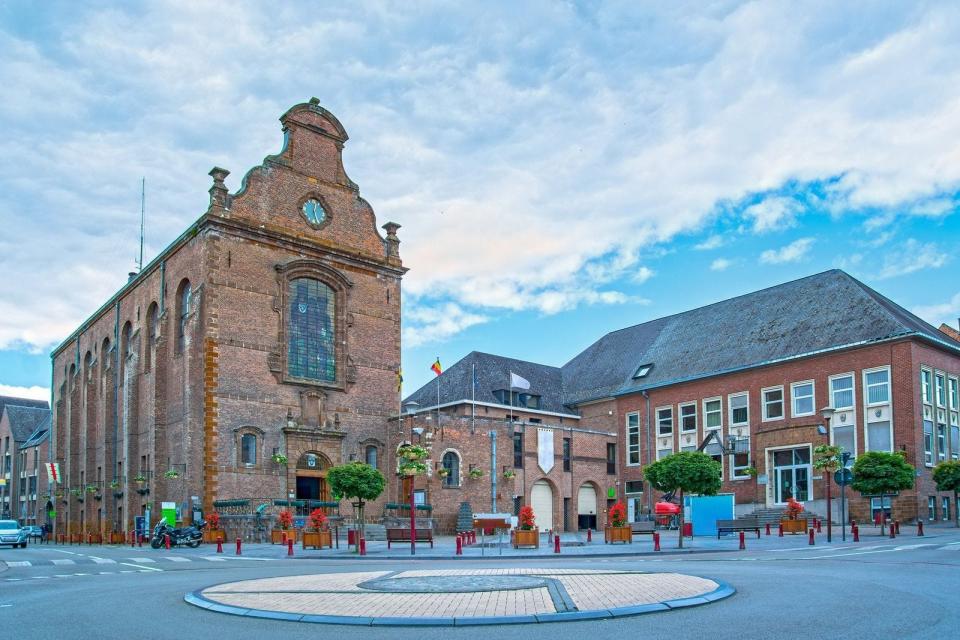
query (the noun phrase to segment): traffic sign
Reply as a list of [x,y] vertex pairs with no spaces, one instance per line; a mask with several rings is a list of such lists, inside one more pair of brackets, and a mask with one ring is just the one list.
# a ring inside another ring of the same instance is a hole
[[844,469],[837,470],[834,474],[834,481],[840,486],[849,485],[853,481],[853,477],[852,470],[848,468],[842,468]]

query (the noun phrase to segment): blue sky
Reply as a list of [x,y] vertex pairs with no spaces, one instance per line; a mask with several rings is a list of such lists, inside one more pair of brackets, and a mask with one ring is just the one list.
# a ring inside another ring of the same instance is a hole
[[136,256],[140,176],[147,177],[147,260],[205,210],[211,166],[231,169],[228,187],[235,191],[244,172],[280,147],[279,114],[315,95],[348,129],[345,166],[379,216],[403,224],[401,253],[410,271],[404,283],[404,366],[407,392],[427,380],[436,355],[446,367],[474,348],[559,366],[605,332],[838,266],[935,324],[960,317],[956,248],[960,222],[960,10],[956,3],[702,2],[351,3],[344,8],[293,3],[149,3],[0,3],[0,269],[0,392],[44,395],[49,384],[49,350],[124,282]]

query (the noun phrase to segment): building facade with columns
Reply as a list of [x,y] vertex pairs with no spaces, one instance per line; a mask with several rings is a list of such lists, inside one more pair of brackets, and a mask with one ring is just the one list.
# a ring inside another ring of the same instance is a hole
[[226,169],[213,168],[209,207],[187,230],[104,304],[53,351],[53,458],[59,461],[67,490],[56,510],[59,531],[129,531],[135,515],[158,514],[162,503],[175,503],[181,518],[188,521],[197,507],[210,511],[215,500],[292,498],[322,500],[329,497],[325,471],[331,466],[357,458],[385,467],[388,419],[396,413],[400,341],[400,283],[405,270],[399,256],[398,224],[386,223],[379,234],[374,211],[345,172],[341,154],[349,136],[337,119],[314,100],[293,107],[280,117],[284,147],[247,173],[235,194],[225,188]]

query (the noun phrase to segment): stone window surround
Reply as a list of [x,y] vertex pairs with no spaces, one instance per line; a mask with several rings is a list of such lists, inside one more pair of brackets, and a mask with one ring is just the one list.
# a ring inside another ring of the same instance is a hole
[[463,485],[463,477],[464,473],[463,464],[463,456],[457,449],[451,448],[447,448],[439,455],[437,466],[438,470],[443,467],[443,460],[447,453],[453,453],[458,459],[458,464],[457,469],[458,473],[456,478],[457,482],[456,484],[447,484],[444,479],[441,483],[441,489],[460,489]]
[[[254,471],[263,468],[265,432],[258,427],[250,425],[245,425],[234,429],[234,443],[235,449],[234,456],[235,466],[238,471]],[[245,435],[254,435],[257,439],[255,452],[256,460],[253,465],[247,464],[242,462],[242,437]]]

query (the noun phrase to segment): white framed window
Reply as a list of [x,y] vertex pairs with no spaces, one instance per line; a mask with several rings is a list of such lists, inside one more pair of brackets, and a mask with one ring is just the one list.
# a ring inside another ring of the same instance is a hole
[[719,444],[715,442],[710,442],[704,450],[704,453],[711,456],[720,466],[721,476],[721,480],[723,480],[725,475],[724,464],[724,459],[723,452]]
[[868,406],[888,403],[890,400],[890,371],[888,367],[879,369],[864,371],[864,379],[866,398]]
[[673,411],[672,407],[665,407],[656,409],[658,432],[658,436],[673,435]]
[[673,450],[670,448],[663,448],[657,450],[657,461],[663,458],[673,454]]
[[942,461],[946,460],[946,425],[938,422],[937,427],[937,460]]
[[892,426],[890,421],[877,422],[868,423],[867,428],[867,451],[876,451],[893,452]]
[[951,456],[952,460],[956,460],[960,459],[960,426],[951,426],[950,431],[951,434],[950,439]]
[[950,497],[943,496],[941,500],[942,506],[941,511],[941,515],[942,521],[947,522],[951,521]]
[[747,392],[743,393],[728,395],[728,405],[730,413],[730,423],[731,427],[749,426],[749,397]]
[[922,402],[928,404],[932,404],[933,393],[932,390],[932,372],[928,369],[921,369],[921,384]]
[[735,453],[733,457],[732,466],[732,475],[733,479],[742,479],[752,477],[745,471],[751,466],[750,461],[750,451],[742,453]]
[[695,402],[692,402],[679,405],[679,417],[681,429],[682,432],[697,431],[697,406]]
[[627,453],[627,459],[626,464],[629,466],[635,466],[640,464],[640,437],[639,428],[640,426],[639,413],[628,413],[626,417]]
[[958,379],[954,377],[948,378],[949,404],[949,408],[952,410],[957,410],[960,406],[960,392],[958,392]]
[[840,447],[845,451],[850,452],[854,457],[857,455],[855,425],[831,425],[833,445]]
[[797,417],[814,415],[816,411],[814,381],[810,380],[806,381],[791,383],[792,417]]
[[935,384],[936,402],[937,406],[943,407],[946,406],[946,388],[945,377],[943,373],[937,372],[935,375]]
[[831,405],[834,410],[852,409],[854,405],[854,381],[853,374],[844,374],[830,377]]
[[761,390],[762,406],[762,420],[767,421],[780,420],[784,418],[783,402],[783,386],[766,388]]
[[933,422],[930,420],[923,420],[924,450],[924,461],[926,466],[933,466]]
[[722,399],[718,397],[703,400],[704,430],[722,429]]

